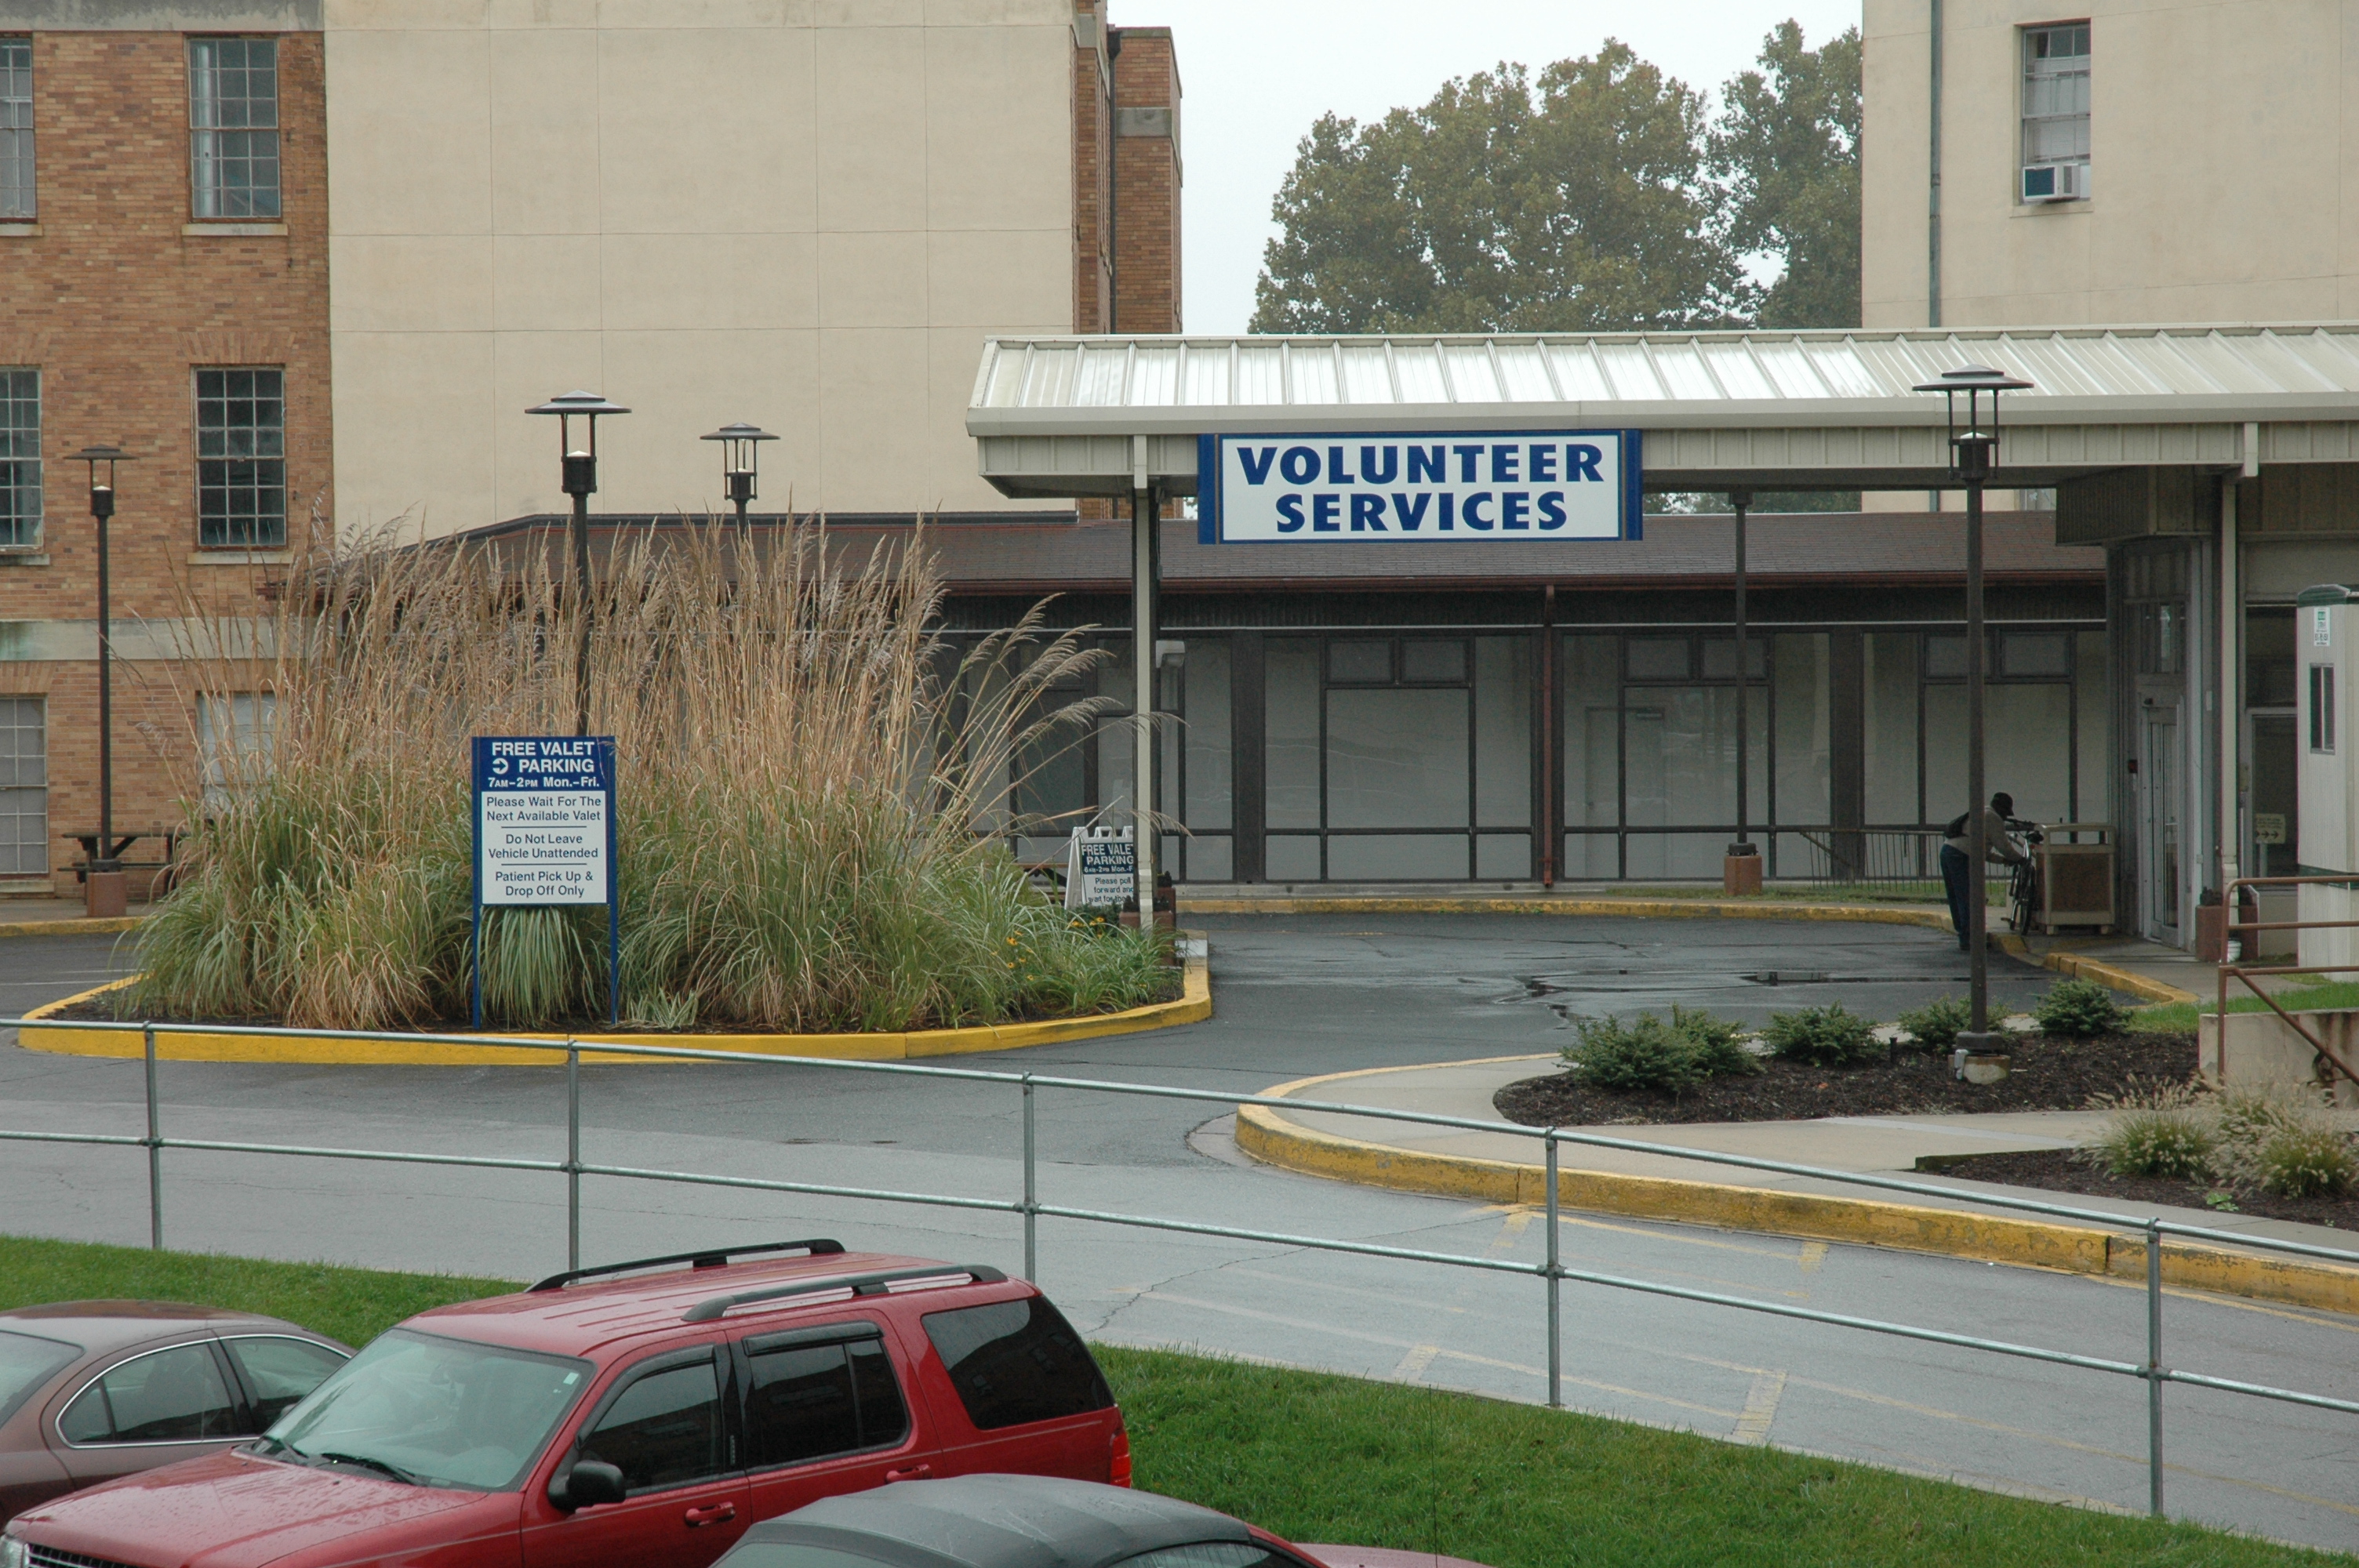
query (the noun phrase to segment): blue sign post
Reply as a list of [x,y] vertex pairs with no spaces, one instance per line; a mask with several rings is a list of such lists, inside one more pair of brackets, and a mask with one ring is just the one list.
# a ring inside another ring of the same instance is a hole
[[1497,543],[1637,539],[1642,528],[1640,432],[1611,429],[1201,436],[1199,460],[1201,543],[1450,541]]
[[485,907],[578,907],[604,903],[608,913],[610,1019],[619,1023],[619,905],[614,806],[615,754],[612,737],[475,737],[473,741],[474,886],[471,950],[473,1027],[483,1025],[482,922]]

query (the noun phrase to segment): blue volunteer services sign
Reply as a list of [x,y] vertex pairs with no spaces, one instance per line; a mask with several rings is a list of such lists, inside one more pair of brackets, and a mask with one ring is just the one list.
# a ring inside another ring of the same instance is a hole
[[1309,541],[1636,539],[1641,535],[1640,438],[1636,430],[1545,431],[1203,436],[1199,451],[1200,540],[1205,544]]

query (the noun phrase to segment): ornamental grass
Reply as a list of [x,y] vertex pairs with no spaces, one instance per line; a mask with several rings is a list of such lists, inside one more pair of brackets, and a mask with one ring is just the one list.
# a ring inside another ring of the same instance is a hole
[[[1076,633],[1047,634],[1038,611],[960,655],[929,631],[942,594],[921,535],[858,561],[832,560],[822,526],[798,524],[753,550],[726,526],[700,524],[620,535],[602,572],[591,641],[590,730],[616,738],[622,989],[626,1017],[650,1026],[782,1032],[895,1031],[1123,1009],[1171,987],[1167,950],[1154,935],[1070,917],[1033,890],[1006,848],[1012,829],[1063,830],[1010,816],[1017,775],[1087,736],[1103,707],[1060,696],[1100,658]],[[307,566],[263,625],[191,603],[183,620],[190,711],[232,712],[234,697],[266,692],[271,707],[249,732],[164,750],[183,773],[186,870],[139,935],[140,979],[125,1002],[147,1015],[197,1019],[276,1018],[310,1027],[378,1029],[444,1023],[468,1015],[471,877],[469,737],[573,731],[577,613],[556,551],[447,542],[397,547],[382,539]],[[603,908],[487,910],[481,958],[487,1022],[537,1028],[605,1017],[608,948]]]

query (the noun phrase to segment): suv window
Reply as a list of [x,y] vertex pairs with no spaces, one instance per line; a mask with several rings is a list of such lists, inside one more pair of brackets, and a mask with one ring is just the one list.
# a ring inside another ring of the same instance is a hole
[[610,1403],[581,1442],[579,1457],[612,1463],[622,1470],[627,1489],[632,1493],[688,1484],[719,1474],[723,1467],[720,1388],[710,1351],[690,1363],[662,1357],[662,1364],[632,1379]]
[[829,1343],[812,1343],[810,1334],[791,1336],[799,1344],[745,1342],[752,1376],[745,1409],[749,1466],[758,1468],[801,1463],[840,1454],[897,1444],[908,1434],[908,1415],[878,1330],[874,1325],[846,1325],[846,1337]]
[[83,1390],[59,1418],[59,1430],[68,1442],[78,1444],[152,1442],[190,1442],[228,1438],[241,1433],[232,1396],[209,1344],[190,1344],[142,1355],[113,1367]]
[[223,1340],[254,1397],[257,1429],[266,1429],[344,1363],[346,1358],[329,1346],[285,1336],[242,1336]]
[[1112,1394],[1081,1338],[1047,1298],[1036,1297],[927,1314],[923,1320],[926,1333],[947,1367],[954,1388],[974,1427],[984,1431],[1103,1410],[1114,1404]]

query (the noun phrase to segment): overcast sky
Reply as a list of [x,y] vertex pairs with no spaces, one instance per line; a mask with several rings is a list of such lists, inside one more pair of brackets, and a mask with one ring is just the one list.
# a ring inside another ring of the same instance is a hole
[[1641,5],[1611,5],[1587,0],[1113,0],[1114,24],[1172,27],[1182,83],[1184,323],[1190,332],[1226,334],[1245,331],[1265,243],[1277,232],[1269,218],[1271,201],[1313,119],[1331,110],[1364,122],[1397,106],[1423,103],[1445,80],[1511,59],[1531,66],[1593,52],[1610,35],[1690,85],[1712,90],[1753,61],[1763,38],[1779,20],[1796,18],[1811,48],[1861,19],[1858,0],[1652,0]]

